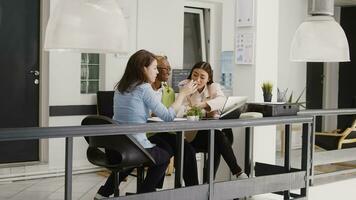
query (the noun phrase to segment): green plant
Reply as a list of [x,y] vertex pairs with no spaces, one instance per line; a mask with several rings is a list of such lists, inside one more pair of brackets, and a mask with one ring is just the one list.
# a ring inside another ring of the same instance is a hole
[[304,108],[306,108],[306,106],[304,104],[307,102],[299,102],[299,101],[304,93],[306,89],[305,87],[297,98],[295,102],[293,102],[293,91],[292,91],[288,100],[288,103],[298,104],[300,106]]
[[272,93],[273,85],[271,82],[267,81],[265,82],[263,82],[261,86],[262,89],[264,94],[270,94]]
[[199,116],[199,118],[201,118],[203,114],[202,109],[198,107],[194,106],[193,106],[187,111],[186,115],[189,116]]

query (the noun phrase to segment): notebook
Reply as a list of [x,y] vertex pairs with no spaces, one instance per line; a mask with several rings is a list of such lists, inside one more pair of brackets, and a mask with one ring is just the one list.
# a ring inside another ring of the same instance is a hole
[[240,108],[247,102],[248,97],[246,96],[231,96],[226,99],[225,103],[221,112],[220,119],[236,119],[240,117],[241,112]]

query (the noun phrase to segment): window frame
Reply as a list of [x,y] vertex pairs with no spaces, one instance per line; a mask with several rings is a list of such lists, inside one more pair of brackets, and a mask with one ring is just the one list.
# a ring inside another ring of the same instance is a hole
[[199,16],[200,34],[201,39],[202,59],[203,61],[207,61],[207,54],[206,50],[207,48],[207,44],[205,34],[205,22],[203,8],[202,8],[184,7],[184,14],[187,13],[198,14]]

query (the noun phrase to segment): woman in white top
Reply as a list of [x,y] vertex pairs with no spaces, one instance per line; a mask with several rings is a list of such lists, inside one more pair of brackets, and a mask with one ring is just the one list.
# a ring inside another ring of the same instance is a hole
[[[202,108],[205,112],[206,117],[214,118],[218,118],[220,114],[220,110],[223,108],[226,98],[219,84],[213,82],[213,72],[210,64],[206,62],[197,62],[193,67],[187,81],[185,82],[191,82],[192,79],[197,85],[197,91],[190,95],[186,97],[185,106],[196,106]],[[245,174],[237,163],[236,158],[231,147],[231,143],[225,135],[224,131],[231,131],[231,129],[224,129],[223,131],[215,130],[214,172],[216,173],[219,165],[220,159],[221,154],[228,165],[232,173],[239,178],[247,178],[246,174]],[[194,138],[191,142],[191,145],[195,148],[197,152],[208,152],[208,132],[211,130],[198,130]]]

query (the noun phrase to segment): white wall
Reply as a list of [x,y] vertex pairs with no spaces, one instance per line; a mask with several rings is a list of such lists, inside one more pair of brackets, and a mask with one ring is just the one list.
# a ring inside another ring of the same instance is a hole
[[[236,30],[247,30],[255,32],[255,64],[251,65],[236,65],[233,76],[233,85],[234,95],[241,95],[248,96],[250,101],[262,102],[263,100],[262,91],[260,86],[263,81],[270,81],[275,85],[277,85],[278,79],[278,48],[279,40],[278,36],[279,20],[279,0],[273,0],[265,1],[263,0],[255,0],[255,27],[239,28]],[[270,126],[266,127],[255,127],[254,147],[255,145],[254,154],[255,160],[265,162],[273,163],[275,160],[275,148],[276,130],[275,126]],[[276,97],[276,90],[274,86],[273,97],[274,101]]]
[[173,68],[182,68],[183,62],[183,43],[184,13],[184,0],[176,0],[172,1],[162,0],[139,0],[138,13],[139,20],[138,23],[138,41],[137,49],[145,49],[157,53],[163,53],[168,56],[170,63]]
[[[183,26],[184,0],[167,1],[165,0],[139,0],[135,1],[131,0],[118,0],[123,10],[124,16],[128,22],[130,47],[128,54],[114,55],[116,54],[108,54],[103,56],[104,75],[104,79],[102,88],[106,90],[112,90],[122,75],[124,71],[128,57],[134,52],[139,49],[146,49],[156,53],[162,53],[168,56],[172,66],[175,68],[181,68],[183,61]],[[95,94],[80,94],[80,53],[60,52],[51,52],[49,59],[49,106],[68,105],[90,105],[95,104]],[[49,148],[48,169],[62,169],[64,166],[64,139],[50,139],[48,143]],[[74,155],[74,159],[73,163],[75,168],[89,165],[86,158],[86,144],[83,138],[75,138],[73,147]],[[58,126],[79,125],[84,116],[68,116],[66,117],[50,117],[49,122],[49,126]],[[57,0],[52,0],[51,9],[55,4]]]
[[[304,20],[307,15],[307,0],[280,0],[280,6],[279,11],[280,15],[279,20],[279,45],[278,56],[279,54],[278,63],[278,87],[282,89],[288,88],[288,93],[292,91],[294,92],[294,98],[302,92],[306,85],[306,63],[291,62],[289,59],[290,48],[291,42],[295,32],[298,27]],[[305,93],[304,93],[302,101],[305,101]]]
[[[293,0],[279,0],[280,4],[279,11],[280,15],[279,20],[279,29],[278,70],[278,87],[283,90],[288,88],[288,92],[287,99],[288,99],[291,92],[293,91],[293,99],[295,102],[296,99],[306,86],[306,63],[300,62],[291,62],[289,59],[290,48],[291,42],[295,32],[298,27],[304,20],[307,15],[307,0],[301,0],[297,1]],[[292,134],[292,146],[296,148],[301,147],[301,142],[300,131],[296,132],[292,132],[298,134]],[[305,102],[305,91],[300,101],[301,102]],[[281,141],[279,136],[277,142],[278,146],[281,146]]]
[[[183,61],[183,21],[185,0],[176,0],[172,1],[162,0],[118,0],[123,7],[125,16],[129,22],[130,44],[129,54],[123,55],[116,55],[110,54],[104,55],[105,74],[104,89],[111,90],[122,75],[129,55],[139,49],[144,48],[156,53],[163,53],[167,55],[173,68],[181,68]],[[260,85],[263,80],[271,80],[276,84],[281,84],[294,88],[304,88],[299,84],[305,80],[305,75],[299,72],[287,78],[289,71],[284,68],[282,75],[278,66],[286,65],[288,56],[279,54],[284,53],[288,48],[291,31],[287,33],[289,25],[288,21],[279,18],[288,18],[288,12],[281,12],[282,6],[292,10],[291,2],[299,6],[298,1],[288,0],[288,3],[276,0],[256,0],[256,64],[252,66],[236,66],[233,76],[234,95],[248,95],[250,101],[260,101],[262,97]],[[80,53],[51,52],[49,59],[49,106],[66,105],[90,105],[95,103],[95,95],[80,95]],[[212,3],[218,16],[211,22],[221,29],[221,34],[217,32],[212,40],[218,41],[212,47],[216,65],[220,62],[219,57],[221,51],[234,50],[234,27],[235,4],[234,0],[192,0],[188,2]],[[49,168],[63,168],[64,150],[64,139],[50,139],[49,144]],[[255,131],[257,136],[262,135],[255,140],[257,146],[256,153],[274,151],[269,146],[274,146],[275,136],[273,132],[275,128],[263,127]],[[81,137],[74,140],[74,166],[88,165],[85,154],[86,145]],[[68,117],[50,117],[49,126],[79,125],[81,120],[85,116],[72,116]],[[238,144],[239,148],[243,149],[243,145],[239,145],[244,141],[241,136],[237,136]],[[261,160],[273,161],[272,157],[267,157],[262,153]],[[299,19],[299,12],[295,10],[295,25]],[[59,0],[51,0],[51,8]],[[278,17],[280,12],[283,17]],[[265,143],[269,144],[267,148]]]

